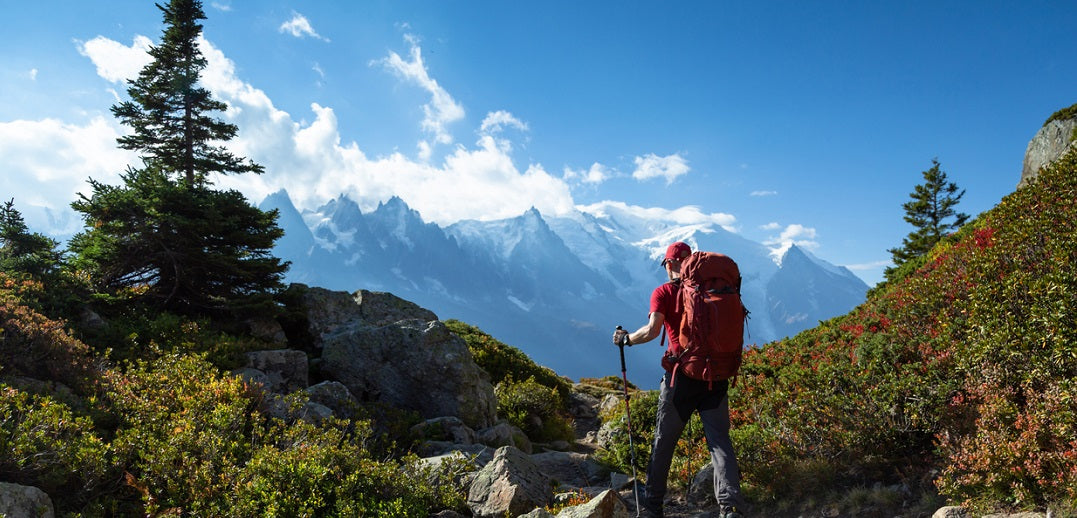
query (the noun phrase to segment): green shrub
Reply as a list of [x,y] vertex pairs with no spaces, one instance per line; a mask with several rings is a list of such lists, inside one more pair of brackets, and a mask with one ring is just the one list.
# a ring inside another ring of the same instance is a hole
[[964,387],[945,403],[953,409],[951,425],[939,435],[941,453],[948,461],[937,483],[945,494],[980,510],[1041,508],[1053,502],[1077,501],[1077,404],[1077,389],[1072,381],[1077,375],[1077,325],[1072,316],[1077,303],[1077,152],[1073,151],[1043,171],[1034,183],[1006,197],[994,210],[987,214],[976,232],[938,265],[938,270],[962,281],[956,295],[961,301],[959,314],[951,314],[939,324],[962,329],[956,358],[958,371],[965,379]]
[[1077,442],[1074,379],[1077,375],[1077,322],[1072,317],[1077,301],[1077,154],[1072,152],[1042,173],[1031,186],[1022,188],[936,246],[917,266],[901,269],[855,310],[793,337],[746,352],[739,386],[731,393],[734,435],[746,483],[760,500],[808,500],[820,490],[816,482],[849,494],[865,483],[904,484],[932,502],[934,490],[981,513],[997,509],[1038,509],[1077,498]]
[[601,416],[602,422],[609,426],[611,433],[608,446],[596,453],[596,458],[622,473],[633,473],[633,457],[636,473],[641,479],[645,478],[646,469],[654,436],[654,431],[657,415],[658,391],[632,391],[630,395],[627,414],[623,403]]
[[[331,419],[319,424],[266,417],[259,409],[262,404],[260,392],[252,390],[239,378],[221,375],[209,362],[193,355],[165,354],[154,360],[133,362],[125,373],[113,372],[108,378],[108,400],[119,424],[112,445],[117,465],[127,474],[126,482],[137,494],[147,514],[173,513],[198,516],[425,516],[430,510],[459,505],[448,492],[435,488],[415,459],[384,461],[373,458],[366,446],[372,434],[369,422]],[[290,396],[292,405],[302,405],[302,397]]]
[[555,389],[541,385],[532,376],[521,382],[516,382],[510,374],[495,387],[498,404],[498,414],[525,433],[531,439],[538,442],[549,442],[561,440],[570,441],[574,440],[574,431],[569,418],[565,415],[560,397]]
[[1044,126],[1055,120],[1065,120],[1077,116],[1077,103],[1066,108],[1061,109],[1052,114],[1049,118],[1045,121]]
[[440,470],[422,467],[413,456],[398,463],[375,461],[354,437],[367,435],[368,431],[349,431],[341,422],[321,427],[299,421],[288,426],[276,420],[262,439],[265,443],[255,450],[240,474],[233,506],[215,510],[238,516],[392,516],[405,517],[425,515],[432,509],[454,508],[462,510],[465,504],[459,485],[451,486],[451,479],[457,475],[449,463]]
[[[31,395],[0,383],[0,470],[4,481],[37,487],[52,495],[63,496],[62,504],[84,502],[105,485],[113,474],[107,460],[107,446],[95,432],[89,418],[74,416],[70,409],[48,397]],[[71,507],[59,506],[61,511]]]

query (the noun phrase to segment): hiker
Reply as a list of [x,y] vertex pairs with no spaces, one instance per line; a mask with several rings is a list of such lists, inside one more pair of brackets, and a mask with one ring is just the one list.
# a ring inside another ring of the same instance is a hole
[[[654,441],[648,468],[641,516],[662,517],[669,471],[676,444],[693,412],[699,412],[714,469],[714,492],[723,518],[741,518],[740,509],[744,509],[746,504],[740,490],[739,471],[729,433],[728,380],[704,381],[679,373],[670,356],[664,355],[661,362],[667,373],[662,377]],[[675,242],[669,246],[662,264],[670,281],[657,287],[651,295],[648,323],[632,333],[619,329],[613,335],[614,345],[631,345],[648,342],[658,337],[664,328],[670,342],[671,350],[679,350],[679,331],[684,308],[678,302],[682,262],[692,254],[691,249],[685,242]]]

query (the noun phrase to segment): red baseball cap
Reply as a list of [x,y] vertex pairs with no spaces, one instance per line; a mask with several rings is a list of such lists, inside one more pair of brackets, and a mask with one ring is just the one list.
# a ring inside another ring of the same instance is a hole
[[691,254],[691,250],[690,246],[683,242],[678,241],[670,245],[667,249],[666,255],[661,264],[664,268],[666,262],[672,259],[683,259]]

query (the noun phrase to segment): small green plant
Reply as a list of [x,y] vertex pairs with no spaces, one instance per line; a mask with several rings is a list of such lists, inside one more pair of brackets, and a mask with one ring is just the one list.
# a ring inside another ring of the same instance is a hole
[[604,425],[610,428],[611,434],[608,445],[596,453],[596,458],[614,469],[623,473],[633,473],[633,457],[636,472],[642,479],[645,475],[653,438],[657,414],[658,391],[633,391],[629,400],[630,423],[623,403],[601,416]]
[[1064,120],[1077,117],[1077,103],[1066,108],[1061,109],[1052,114],[1045,122],[1044,126],[1048,125],[1051,122],[1057,120]]
[[566,498],[560,498],[553,504],[545,506],[545,510],[552,515],[556,515],[566,508],[573,507],[585,504],[591,500],[591,497],[581,489],[578,489],[568,494]]
[[515,381],[510,374],[496,386],[495,391],[498,401],[498,414],[520,429],[532,439],[539,442],[570,441],[575,437],[570,419],[564,413],[560,397],[556,390],[540,384],[532,376],[521,382]]

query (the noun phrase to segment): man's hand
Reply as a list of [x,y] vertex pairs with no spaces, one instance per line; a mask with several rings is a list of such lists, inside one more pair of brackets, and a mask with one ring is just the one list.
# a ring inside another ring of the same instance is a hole
[[629,332],[621,328],[621,326],[618,326],[617,329],[613,335],[613,344],[620,346],[630,346],[632,345],[629,339]]

